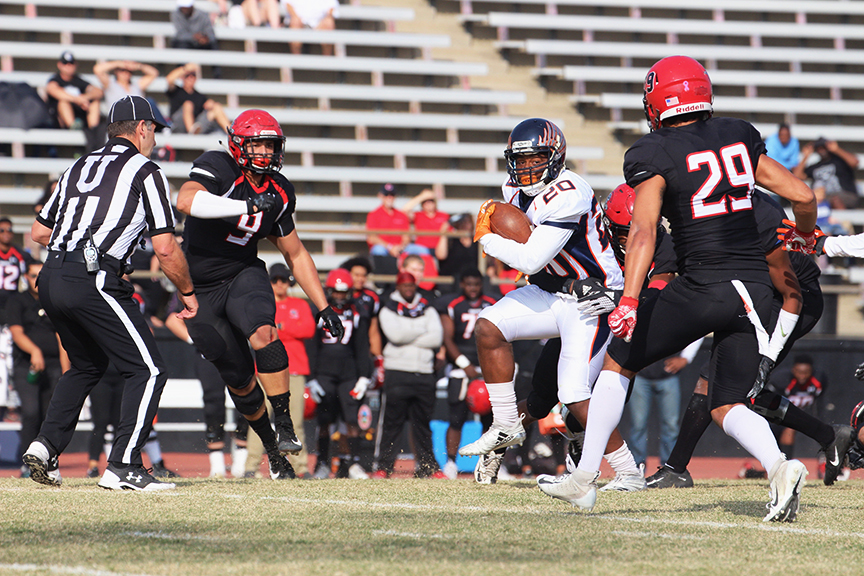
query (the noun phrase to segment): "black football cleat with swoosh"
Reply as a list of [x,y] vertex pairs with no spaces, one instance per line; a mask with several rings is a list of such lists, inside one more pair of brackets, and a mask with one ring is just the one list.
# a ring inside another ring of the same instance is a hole
[[834,425],[835,439],[825,448],[826,463],[823,481],[826,486],[833,485],[843,466],[846,459],[846,454],[855,437],[854,429],[850,426],[846,425]]

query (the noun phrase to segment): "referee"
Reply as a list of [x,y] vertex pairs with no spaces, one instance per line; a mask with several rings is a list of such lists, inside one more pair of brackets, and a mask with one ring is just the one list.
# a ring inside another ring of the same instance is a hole
[[54,193],[38,215],[31,232],[33,240],[49,248],[47,259],[38,280],[40,300],[57,331],[73,365],[59,380],[41,430],[22,458],[30,468],[33,481],[59,487],[61,480],[57,459],[71,439],[83,402],[105,372],[110,359],[125,377],[121,416],[106,470],[98,485],[106,489],[155,491],[175,488],[174,484],[157,481],[143,466],[140,451],[147,440],[167,376],[154,339],[133,297],[133,286],[121,277],[127,270],[128,260],[146,228],[165,275],[177,286],[184,309],[178,317],[193,318],[198,307],[186,260],[174,237],[174,220],[167,181],[159,166],[147,159],[154,147],[157,126],[151,105],[141,96],[127,96],[113,104],[109,113],[108,144],[79,159],[62,175]]

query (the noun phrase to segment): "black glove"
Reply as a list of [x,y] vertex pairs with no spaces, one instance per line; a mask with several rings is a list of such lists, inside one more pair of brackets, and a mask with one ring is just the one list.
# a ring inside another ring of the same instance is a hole
[[824,254],[824,245],[826,241],[829,236],[826,235],[817,237],[814,250],[814,255],[818,256]]
[[318,313],[316,319],[323,321],[323,326],[337,341],[342,339],[344,332],[344,327],[338,314],[329,306],[327,306]]
[[750,391],[747,395],[747,399],[755,399],[765,386],[774,367],[775,362],[768,357],[762,356],[758,371],[757,377]]
[[858,365],[854,374],[855,378],[859,380],[864,380],[864,362],[862,362],[862,363]]
[[273,209],[279,206],[279,200],[276,195],[270,192],[260,194],[256,194],[246,200],[247,204],[247,214],[254,214],[260,212],[265,212]]
[[623,291],[606,288],[599,279],[591,277],[583,280],[570,280],[564,285],[565,290],[577,298],[579,311],[592,316],[597,316],[608,313],[615,309]]

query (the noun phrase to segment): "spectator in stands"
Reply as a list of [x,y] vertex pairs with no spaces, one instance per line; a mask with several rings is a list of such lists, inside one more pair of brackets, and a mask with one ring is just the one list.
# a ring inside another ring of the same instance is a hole
[[218,49],[216,36],[209,16],[206,12],[194,9],[194,0],[177,0],[177,10],[171,14],[171,21],[175,29],[175,35],[172,41],[172,48],[191,49]]
[[[335,30],[335,20],[338,16],[338,10],[339,4],[338,0],[281,0],[283,7],[287,14],[288,27],[294,29],[307,28],[319,30]],[[293,54],[300,54],[302,49],[302,42],[290,42],[290,49]],[[322,55],[327,56],[333,55],[333,44],[322,44]]]
[[[441,287],[443,292],[454,291],[458,288],[460,280],[459,274],[463,270],[477,267],[478,263],[477,245],[473,242],[474,218],[469,214],[462,214],[451,217],[448,223],[447,231],[452,230],[466,232],[464,236],[456,237],[440,236],[435,249],[435,256],[439,262],[439,275],[444,276],[451,276],[455,279],[450,287]],[[441,231],[445,230],[443,225]]]
[[[289,296],[289,289],[297,283],[291,271],[283,264],[276,263],[270,266],[269,276],[276,303],[276,312],[275,319],[278,336],[284,345],[289,359],[288,367],[290,372],[289,384],[290,400],[289,409],[292,421],[298,424],[295,427],[298,439],[303,446],[299,453],[287,455],[298,478],[311,478],[308,468],[308,455],[303,424],[304,414],[306,378],[310,373],[310,365],[304,342],[316,335],[316,324],[309,302],[305,299]],[[248,453],[245,469],[245,477],[254,477],[262,462],[265,448],[257,435],[251,428],[248,432]]]
[[681,388],[678,373],[692,361],[698,351],[703,339],[701,337],[677,355],[658,361],[639,372],[635,378],[628,406],[631,423],[630,431],[627,443],[638,466],[644,471],[647,455],[648,421],[652,406],[652,401],[656,399],[660,428],[660,444],[659,448],[660,464],[665,464],[676,442],[679,428]]
[[[194,134],[218,132],[220,129],[227,134],[227,127],[232,123],[227,117],[221,104],[195,90],[195,85],[200,74],[200,67],[193,62],[173,69],[166,77],[168,87],[167,92],[170,103],[170,111],[172,126],[172,132]],[[177,86],[177,80],[182,81],[182,86]]]
[[[366,224],[367,230],[393,230],[397,233],[383,233],[373,232],[367,233],[367,243],[374,261],[376,271],[380,274],[396,274],[396,258],[404,251],[411,253],[425,253],[425,248],[409,243],[410,222],[408,216],[394,206],[397,193],[396,188],[391,182],[383,185],[378,194],[381,205],[367,215]],[[400,235],[398,231],[406,231]]]
[[399,263],[399,271],[411,273],[415,279],[421,295],[431,301],[441,295],[435,283],[424,279],[427,278],[436,277],[438,274],[437,266],[433,258],[429,255],[407,254]]
[[435,355],[443,340],[443,331],[438,312],[418,292],[415,278],[410,273],[402,272],[397,276],[395,293],[382,307],[379,317],[380,326],[388,341],[384,349],[385,382],[384,387],[385,398],[381,407],[383,421],[380,425],[380,456],[374,478],[388,478],[393,472],[396,456],[396,443],[407,419],[411,419],[415,454],[415,477],[445,477],[438,467],[432,448],[430,422],[436,399],[436,378],[434,372]]
[[[401,209],[405,213],[411,218],[415,231],[434,232],[445,232],[449,230],[449,214],[437,210],[437,200],[434,191],[430,189],[424,189],[419,194],[408,201]],[[419,235],[414,239],[414,243],[427,249],[427,254],[433,254],[441,236],[433,235]],[[420,204],[421,210],[412,213],[413,208]]]
[[[48,405],[60,375],[69,368],[69,360],[61,344],[53,325],[40,305],[36,280],[42,267],[40,262],[29,263],[26,274],[27,291],[12,294],[7,303],[6,316],[15,346],[13,354],[14,364],[14,379],[21,403],[21,430],[19,438],[19,458],[23,457],[23,452],[36,437],[47,412]],[[22,476],[30,473],[26,465],[22,470]]]
[[218,0],[221,13],[227,16],[228,26],[232,28],[243,28],[249,25],[257,27],[263,25],[275,28],[281,28],[281,14],[278,0],[230,0],[230,9],[228,5],[228,0]]
[[[153,66],[129,60],[113,60],[115,61],[100,62],[94,65],[93,71],[102,85],[105,106],[109,106],[127,95],[135,95],[144,97],[144,93],[152,82],[159,76],[158,70]],[[158,107],[157,103],[151,98],[147,98],[150,103],[157,121],[167,126],[171,123],[166,121]],[[133,82],[133,75],[137,71],[143,75],[135,82]]]
[[103,90],[85,81],[77,72],[77,63],[72,52],[67,50],[61,54],[57,66],[59,71],[49,79],[46,88],[48,110],[61,129],[83,129],[87,142],[87,152],[105,143],[104,133],[100,135],[99,131],[101,116],[99,103],[103,96]]
[[[802,180],[808,178],[812,179],[812,189],[824,188],[827,199],[832,208],[837,209],[854,208],[857,204],[858,197],[855,170],[858,166],[858,156],[844,150],[835,142],[821,137],[814,142],[803,146],[801,160],[792,172]],[[810,158],[814,151],[818,154],[818,160],[814,163],[808,165]]]
[[797,138],[792,137],[790,128],[788,124],[781,123],[778,128],[778,132],[770,136],[765,140],[767,151],[767,155],[781,164],[791,171],[793,171],[799,163],[800,149],[800,145]]

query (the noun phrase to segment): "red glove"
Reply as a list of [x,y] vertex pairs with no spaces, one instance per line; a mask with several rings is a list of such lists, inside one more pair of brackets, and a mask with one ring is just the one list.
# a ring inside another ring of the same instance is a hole
[[380,355],[375,356],[374,363],[374,369],[371,389],[377,389],[382,387],[384,382],[385,371],[384,366],[384,357]]
[[637,320],[637,312],[638,300],[631,297],[622,297],[619,304],[609,315],[608,322],[611,330],[615,336],[621,338],[626,342],[630,342]]
[[778,235],[778,239],[783,242],[783,249],[788,251],[797,252],[802,252],[808,254],[812,254],[817,253],[817,245],[818,239],[826,236],[821,230],[817,228],[811,233],[803,233],[796,228],[796,223],[784,218],[783,223],[787,227],[781,227],[777,229]]

